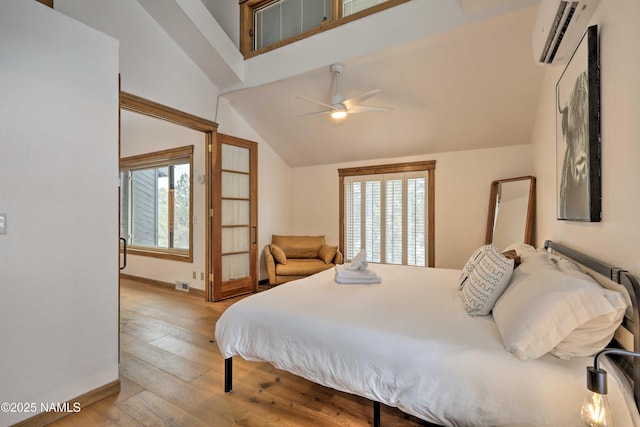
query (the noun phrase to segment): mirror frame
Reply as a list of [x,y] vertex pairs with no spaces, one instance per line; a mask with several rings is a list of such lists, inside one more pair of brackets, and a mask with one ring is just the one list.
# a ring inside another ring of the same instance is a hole
[[525,225],[524,238],[523,242],[527,244],[534,245],[533,236],[535,209],[536,177],[532,176],[521,176],[518,177],[496,180],[491,183],[491,190],[489,200],[489,204],[485,240],[485,244],[491,244],[493,241],[493,236],[496,207],[496,201],[498,194],[498,188],[503,183],[518,181],[530,180],[529,195],[527,213]]

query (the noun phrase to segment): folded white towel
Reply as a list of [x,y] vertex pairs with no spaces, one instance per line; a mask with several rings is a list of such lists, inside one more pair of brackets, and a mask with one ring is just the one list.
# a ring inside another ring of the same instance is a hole
[[377,277],[375,272],[370,270],[352,270],[348,269],[341,265],[336,265],[335,267],[336,273],[336,277],[342,278],[357,279],[361,279],[365,278],[368,279]]
[[344,278],[336,277],[335,280],[338,284],[372,284],[381,283],[381,279],[380,277],[376,275],[375,277],[371,278]]
[[353,257],[350,267],[345,267],[349,270],[366,270],[368,265],[368,263],[366,257],[366,251],[365,249],[361,249],[357,255]]

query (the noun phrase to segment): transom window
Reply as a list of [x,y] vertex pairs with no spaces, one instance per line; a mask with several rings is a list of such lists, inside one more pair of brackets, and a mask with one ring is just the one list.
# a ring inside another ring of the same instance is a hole
[[127,239],[131,254],[152,256],[185,261],[192,261],[192,172],[193,146],[185,147],[140,155],[121,159],[121,235]]
[[435,171],[435,162],[417,162],[394,165],[375,166],[363,168],[340,169],[340,215],[342,219],[340,226],[341,248],[348,262],[362,249],[366,249],[368,262],[421,266],[434,266],[434,242],[433,235],[434,197],[433,183]]
[[240,0],[241,22],[240,46],[241,52],[247,57],[262,53],[329,29],[408,1],[409,0]]

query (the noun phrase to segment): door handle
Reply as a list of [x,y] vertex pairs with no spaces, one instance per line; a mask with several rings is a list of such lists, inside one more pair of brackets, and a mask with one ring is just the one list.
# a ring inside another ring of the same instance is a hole
[[252,226],[252,231],[253,235],[252,244],[257,244],[257,228],[256,226]]
[[122,270],[126,268],[127,260],[127,241],[126,239],[121,237],[120,240],[123,244],[123,263],[120,267],[120,270]]

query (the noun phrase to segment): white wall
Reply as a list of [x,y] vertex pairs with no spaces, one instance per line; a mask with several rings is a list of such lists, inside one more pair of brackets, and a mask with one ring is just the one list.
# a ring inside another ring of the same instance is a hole
[[490,188],[492,180],[531,174],[531,145],[518,145],[507,147],[398,158],[380,159],[373,161],[338,164],[293,169],[292,179],[293,187],[293,210],[291,234],[325,235],[326,241],[331,244],[338,244],[339,232],[339,184],[338,169],[364,165],[385,164],[425,160],[436,160],[435,183],[435,258],[437,267],[448,268],[461,268],[471,252],[484,243]]
[[[117,238],[118,42],[33,1],[3,0],[0,4],[0,77],[2,84],[0,100],[0,212],[8,214],[8,233],[0,236],[0,343],[0,402],[35,402],[39,411],[41,402],[63,402],[116,380],[118,376],[118,246]],[[0,412],[0,426],[9,425],[36,414]]]
[[533,139],[534,171],[538,179],[537,244],[542,245],[545,239],[557,240],[593,256],[640,273],[640,230],[639,223],[640,201],[638,187],[640,180],[640,170],[638,163],[640,152],[640,59],[634,49],[634,41],[640,40],[640,3],[636,0],[603,0],[592,19],[592,24],[598,24],[600,36],[601,86],[602,213],[602,223],[586,223],[556,220],[555,131],[555,86],[564,67],[549,68],[546,74],[541,96]]
[[223,29],[229,38],[231,39],[235,46],[239,48],[240,19],[239,15],[240,11],[240,7],[237,1],[204,0],[203,0],[202,2]]
[[[205,134],[201,132],[162,120],[129,111],[123,110],[121,114],[121,156],[125,157],[185,146],[193,146],[193,213],[193,262],[186,262],[167,260],[144,256],[128,255],[127,266],[123,273],[173,283],[177,281],[189,283],[192,288],[205,290],[205,281],[201,278],[205,271],[205,237],[206,233],[205,184],[198,181],[198,176],[205,176]],[[197,274],[193,279],[193,272]]]
[[120,41],[120,67],[122,90],[198,116],[212,120],[215,115],[216,100],[219,90],[151,17],[136,0],[55,0],[54,5],[56,10],[109,35]]

